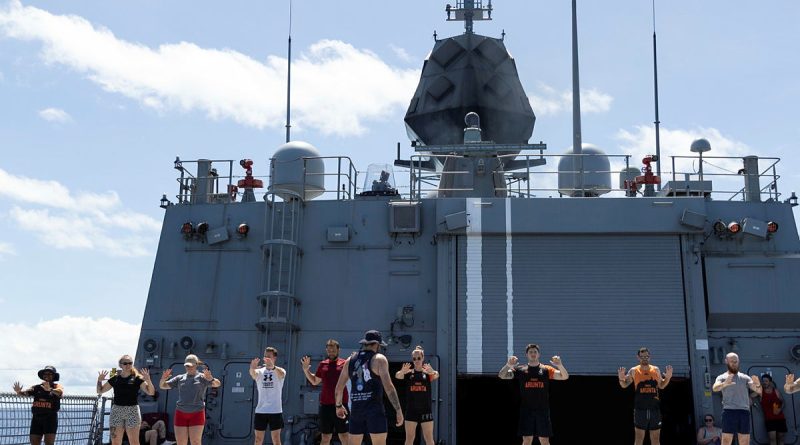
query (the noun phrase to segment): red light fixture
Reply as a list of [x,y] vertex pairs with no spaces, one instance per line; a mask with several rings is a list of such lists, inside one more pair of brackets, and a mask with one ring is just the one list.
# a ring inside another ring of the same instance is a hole
[[734,222],[730,222],[727,227],[728,231],[732,234],[740,233],[741,229],[741,224],[735,221]]
[[187,236],[191,235],[194,231],[193,223],[189,222],[185,222],[181,227],[180,231],[183,235]]
[[237,233],[242,236],[247,236],[247,233],[248,235],[250,229],[248,224],[247,223],[243,223],[239,225],[237,229]]
[[775,233],[777,232],[779,227],[777,223],[773,221],[769,221],[767,224],[767,232],[770,233]]

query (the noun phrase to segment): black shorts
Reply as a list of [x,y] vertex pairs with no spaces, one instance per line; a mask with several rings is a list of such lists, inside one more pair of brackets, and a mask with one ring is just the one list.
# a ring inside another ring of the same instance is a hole
[[29,435],[33,435],[40,436],[48,434],[56,434],[58,426],[58,416],[56,411],[52,413],[40,414],[34,414],[32,417]]
[[404,420],[408,421],[420,423],[428,422],[432,422],[433,418],[432,413],[429,408],[428,410],[424,410],[416,409],[412,407],[407,407],[407,409],[404,413]]
[[269,426],[269,430],[272,431],[282,429],[284,425],[282,415],[281,413],[273,414],[259,413],[255,413],[254,420],[254,429],[258,431],[265,431]]
[[635,428],[646,431],[659,430],[661,429],[662,421],[661,413],[659,408],[652,408],[648,409],[634,409],[634,424]]
[[349,412],[345,419],[339,418],[336,414],[336,410],[335,405],[320,405],[319,410],[319,429],[321,434],[348,433],[349,429],[348,420]]
[[781,433],[787,433],[787,425],[785,419],[777,419],[775,420],[765,420],[766,431],[770,432],[773,431]]
[[722,427],[723,433],[734,434],[750,434],[751,430],[750,415],[750,411],[748,410],[724,409],[722,415]]
[[381,400],[376,406],[370,409],[356,410],[351,411],[349,422],[349,433],[358,435],[370,433],[377,434],[386,433],[388,430],[387,418]]
[[552,429],[549,409],[530,409],[523,407],[520,411],[518,434],[524,437],[528,436],[541,437],[546,437],[548,438],[552,436]]

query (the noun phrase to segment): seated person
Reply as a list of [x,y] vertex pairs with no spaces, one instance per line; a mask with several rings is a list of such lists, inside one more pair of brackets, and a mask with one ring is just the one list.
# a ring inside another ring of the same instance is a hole
[[711,413],[704,416],[704,426],[698,429],[697,438],[697,445],[721,445],[721,439],[722,429],[714,426],[714,417]]
[[151,426],[148,422],[143,420],[140,427],[139,438],[140,445],[161,445],[166,439],[166,426],[163,420],[158,420]]

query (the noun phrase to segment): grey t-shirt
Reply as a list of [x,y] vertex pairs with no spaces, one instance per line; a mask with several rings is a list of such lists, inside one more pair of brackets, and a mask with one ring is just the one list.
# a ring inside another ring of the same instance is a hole
[[[744,373],[738,372],[733,381],[735,384],[722,389],[722,403],[723,409],[736,410],[750,410],[751,400],[749,396],[749,390],[748,385],[752,383],[752,379]],[[730,374],[727,371],[716,378],[716,383],[724,383]]]
[[205,379],[201,372],[194,375],[180,374],[169,379],[165,382],[172,388],[178,388],[178,400],[176,406],[177,409],[186,413],[192,413],[204,410],[204,399],[206,390],[212,383]]

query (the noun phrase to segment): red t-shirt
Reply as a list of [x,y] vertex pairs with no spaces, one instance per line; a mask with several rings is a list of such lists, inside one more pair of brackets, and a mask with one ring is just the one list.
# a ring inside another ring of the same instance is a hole
[[765,420],[784,420],[785,417],[782,411],[777,414],[773,411],[780,405],[780,400],[776,393],[777,389],[773,389],[773,390],[770,394],[765,391],[762,392],[761,401],[760,401]]
[[[322,390],[320,400],[321,405],[335,405],[335,389],[346,360],[342,358],[336,358],[335,365],[328,358],[320,362],[315,373],[316,377],[322,379]],[[342,402],[345,406],[348,402],[348,393],[345,387]]]

